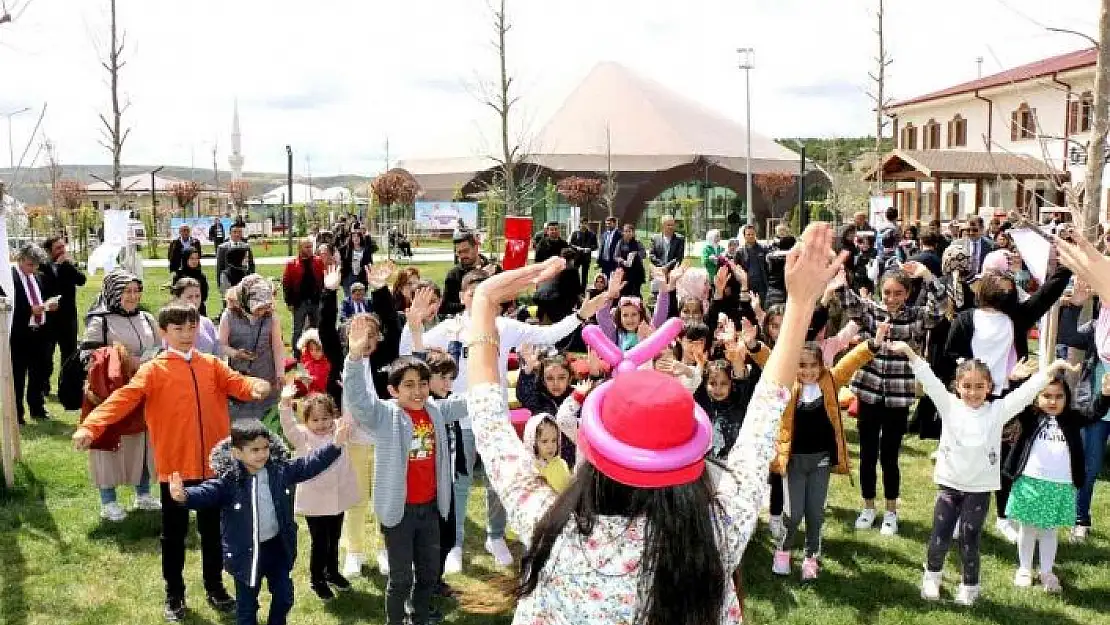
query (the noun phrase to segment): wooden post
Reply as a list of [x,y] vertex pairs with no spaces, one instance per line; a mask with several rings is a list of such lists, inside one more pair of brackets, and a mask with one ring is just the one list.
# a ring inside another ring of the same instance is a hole
[[933,212],[939,220],[941,210],[942,178],[938,175],[934,175],[933,180],[934,193],[933,200]]
[[9,488],[14,485],[15,464],[21,456],[20,445],[20,429],[17,421],[14,386],[9,339],[9,318],[13,311],[11,300],[0,297],[0,400],[3,404],[3,412],[1,416],[0,434],[3,438],[0,453],[2,460],[5,482]]
[[979,209],[983,204],[983,181],[980,177],[975,179],[974,204],[972,209],[975,214],[978,214]]

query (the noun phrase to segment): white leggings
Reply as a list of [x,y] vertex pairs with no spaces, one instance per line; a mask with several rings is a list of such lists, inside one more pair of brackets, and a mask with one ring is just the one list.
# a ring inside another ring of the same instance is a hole
[[1058,545],[1058,528],[1043,529],[1019,523],[1019,535],[1018,544],[1019,566],[1026,570],[1032,570],[1034,550],[1038,542],[1040,546],[1040,573],[1052,573]]

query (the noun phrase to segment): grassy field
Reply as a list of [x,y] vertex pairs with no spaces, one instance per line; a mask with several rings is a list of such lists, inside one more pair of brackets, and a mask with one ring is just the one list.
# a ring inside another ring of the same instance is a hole
[[[876,530],[858,534],[852,528],[858,504],[858,489],[845,478],[834,478],[826,527],[822,575],[815,584],[801,585],[796,574],[787,580],[770,575],[771,551],[769,534],[762,527],[749,547],[745,569],[748,623],[847,625],[859,623],[933,625],[1043,624],[1088,625],[1107,622],[1110,605],[1110,543],[1103,525],[1083,547],[1061,542],[1057,568],[1066,588],[1061,597],[1046,596],[1040,589],[1018,590],[1011,585],[1017,550],[989,530],[983,540],[983,598],[973,610],[962,609],[950,601],[958,580],[956,555],[950,556],[943,602],[929,605],[918,598],[921,565],[930,528],[933,491],[929,455],[935,444],[908,438],[902,461],[904,492],[900,537],[884,538]],[[0,625],[161,623],[162,582],[159,567],[158,514],[133,513],[121,524],[99,521],[97,496],[88,481],[85,457],[68,446],[76,416],[51,403],[55,421],[33,422],[23,429],[23,455],[14,489],[0,491]],[[467,570],[448,580],[464,593],[447,618],[451,624],[508,623],[512,616],[505,591],[512,582],[505,572],[498,571],[483,550],[484,495],[476,491],[468,515]],[[383,623],[384,579],[376,574],[355,581],[355,590],[324,606],[309,590],[307,581],[308,535],[302,528],[298,563],[294,573],[297,595],[291,622],[313,625]],[[206,625],[227,622],[205,605],[194,536],[186,570],[190,611],[186,622]],[[166,300],[164,271],[149,271],[144,302],[153,310]],[[1103,478],[1095,497],[1095,522],[1110,520],[1110,487]],[[80,294],[85,307],[101,282],[95,277]],[[429,264],[425,274],[440,281],[447,266]],[[857,450],[855,423],[847,420],[853,461]],[[121,489],[121,500],[127,507],[134,496],[130,489]],[[210,298],[209,308],[219,310],[215,297]],[[289,315],[281,309],[287,332]],[[274,276],[279,267],[264,267]]]

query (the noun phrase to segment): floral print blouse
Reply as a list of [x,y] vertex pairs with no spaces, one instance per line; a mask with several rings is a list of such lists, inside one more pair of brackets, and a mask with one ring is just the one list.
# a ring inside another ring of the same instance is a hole
[[[579,624],[604,625],[634,623],[640,603],[638,592],[645,531],[645,520],[601,516],[591,536],[580,536],[574,523],[568,523],[554,545],[535,592],[518,602],[513,625]],[[740,435],[726,461],[727,470],[714,472],[717,494],[723,515],[717,519],[717,540],[725,570],[730,572],[736,569],[755,527],[767,486],[767,477],[780,420],[790,398],[790,389],[762,380],[756,387]],[[469,389],[468,410],[472,418],[477,448],[484,461],[490,481],[507,509],[510,523],[518,535],[531,536],[534,526],[558,496],[538,473],[533,460],[509,422],[507,406],[500,386],[482,383]],[[728,583],[721,623],[740,622],[740,607],[732,583]]]

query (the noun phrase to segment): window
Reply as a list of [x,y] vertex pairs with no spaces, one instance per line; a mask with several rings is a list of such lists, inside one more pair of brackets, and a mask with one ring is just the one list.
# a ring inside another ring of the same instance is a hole
[[1078,99],[1072,99],[1068,101],[1067,118],[1067,128],[1069,134],[1087,133],[1091,130],[1093,119],[1093,111],[1094,99],[1092,93],[1088,91],[1079,96]]
[[934,119],[930,119],[925,125],[923,129],[922,136],[923,149],[928,150],[935,150],[940,148],[940,125]]
[[900,147],[903,149],[913,150],[917,149],[917,129],[911,123],[907,123],[905,127],[901,131],[900,142]]
[[1037,133],[1037,127],[1036,109],[1030,108],[1027,103],[1022,103],[1017,110],[1012,112],[1011,121],[1011,140],[1014,141],[1034,138]]
[[967,121],[961,115],[957,114],[952,120],[948,122],[947,147],[966,147],[967,141]]

